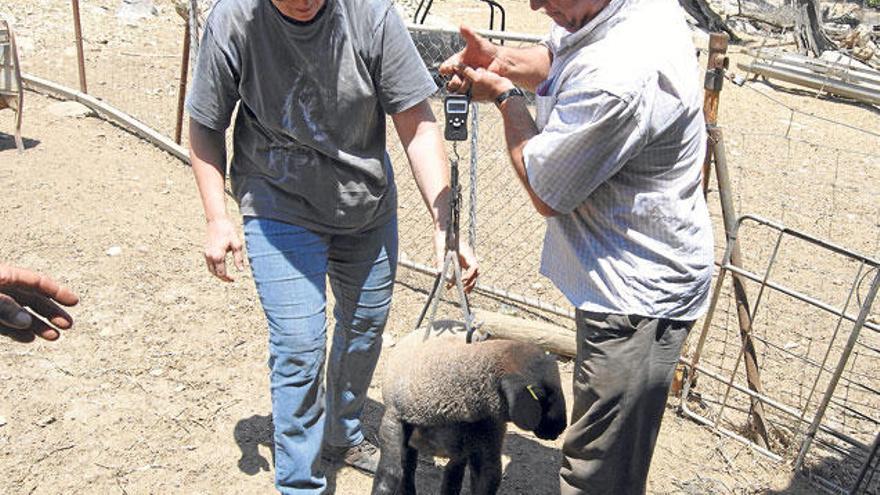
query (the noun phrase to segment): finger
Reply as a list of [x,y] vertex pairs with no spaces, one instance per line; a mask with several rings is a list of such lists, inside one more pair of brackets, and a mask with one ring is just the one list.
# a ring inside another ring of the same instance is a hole
[[244,262],[242,246],[241,244],[238,244],[233,247],[233,256],[235,265],[238,271],[242,271],[244,268]]
[[[465,84],[465,80],[456,73],[456,74],[451,77],[447,82],[446,87],[448,91],[453,92],[460,92],[460,88]],[[459,71],[456,67],[455,71]]]
[[204,258],[206,263],[206,265],[208,270],[211,274],[216,276],[215,268],[214,267],[214,263],[210,256],[206,254]]
[[475,69],[465,65],[463,65],[458,67],[457,73],[461,76],[468,82],[472,82],[479,78],[482,71],[482,69]]
[[468,46],[479,45],[483,38],[478,35],[469,27],[465,25],[460,25],[460,34],[463,39]]
[[455,68],[460,64],[462,52],[461,51],[451,56],[442,63],[440,65],[438,69],[439,73],[444,76],[448,76],[454,73]]
[[6,267],[0,273],[0,287],[6,287],[29,290],[40,293],[57,301],[67,306],[72,306],[78,303],[79,299],[77,295],[67,288],[50,278],[42,274],[28,270],[12,267]]
[[21,338],[16,339],[27,343],[28,342],[33,340],[33,335],[36,335],[46,340],[54,341],[60,337],[60,333],[58,330],[42,319],[40,315],[32,311],[26,310],[31,318],[31,323],[26,329],[18,329]]
[[465,292],[470,293],[475,287],[477,282],[478,276],[478,269],[475,267],[468,269],[468,273],[465,278]]
[[19,305],[29,307],[32,312],[44,318],[57,327],[63,329],[69,329],[73,324],[73,320],[72,316],[54,301],[46,296],[39,294],[30,293],[25,291],[15,291],[11,293]]
[[214,263],[214,274],[219,278],[224,281],[230,282],[233,279],[227,274],[225,258],[220,261]]
[[478,270],[476,264],[470,263],[469,260],[463,260],[462,262],[464,266],[462,276],[466,292],[470,292],[475,287],[477,278]]
[[55,329],[39,319],[35,318],[33,323],[31,327],[31,331],[35,334],[44,339],[50,341],[56,340],[60,337],[60,333]]
[[11,328],[20,330],[29,328],[32,323],[32,316],[26,311],[11,297],[6,294],[0,293],[0,325],[6,326]]

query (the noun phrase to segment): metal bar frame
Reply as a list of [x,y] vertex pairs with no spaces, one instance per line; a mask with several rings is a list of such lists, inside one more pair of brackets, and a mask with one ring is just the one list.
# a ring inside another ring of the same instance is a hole
[[[831,403],[838,383],[842,376],[862,329],[866,328],[877,331],[877,325],[866,321],[880,288],[880,261],[756,215],[743,215],[737,219],[735,226],[727,235],[727,244],[714,290],[711,297],[709,311],[705,318],[697,345],[691,358],[680,360],[690,369],[689,378],[685,381],[681,396],[680,410],[688,417],[742,443],[750,446],[756,451],[776,461],[781,461],[784,457],[768,448],[761,447],[749,439],[722,426],[720,420],[726,407],[727,397],[732,389],[759,401],[795,419],[797,427],[796,434],[800,433],[802,426],[808,423],[809,427],[801,442],[793,470],[804,469],[804,460],[818,432],[828,434],[868,454],[871,447],[848,435],[822,423],[827,407]],[[704,349],[727,273],[738,275],[762,285],[752,316],[754,320],[762,291],[769,288],[836,316],[838,321],[822,362],[818,368],[814,389],[818,386],[819,377],[828,370],[825,366],[844,320],[852,322],[853,327],[817,409],[808,420],[807,414],[812,398],[813,390],[801,409],[789,406],[765,394],[756,393],[745,386],[735,382],[738,364],[742,360],[743,346],[739,348],[737,363],[728,377],[724,371],[713,370],[701,365],[699,361]],[[822,301],[769,280],[769,275],[778,254],[781,239],[787,235],[859,262],[859,269],[843,308],[838,309]],[[763,276],[731,264],[731,255],[741,227],[746,221],[777,231],[776,244]],[[694,380],[698,372],[725,385],[724,395],[725,399],[715,418],[711,419],[693,410],[689,406]],[[859,308],[858,315],[849,314],[848,308],[866,269],[876,271],[870,288]],[[846,491],[828,480],[822,480],[824,486],[841,492]]]

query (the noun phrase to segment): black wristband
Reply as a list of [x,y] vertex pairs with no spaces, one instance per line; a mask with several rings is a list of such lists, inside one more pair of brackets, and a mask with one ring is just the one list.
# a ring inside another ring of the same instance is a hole
[[514,86],[514,87],[502,93],[496,97],[495,101],[495,105],[500,108],[501,104],[510,97],[515,96],[525,97],[525,93],[518,87]]

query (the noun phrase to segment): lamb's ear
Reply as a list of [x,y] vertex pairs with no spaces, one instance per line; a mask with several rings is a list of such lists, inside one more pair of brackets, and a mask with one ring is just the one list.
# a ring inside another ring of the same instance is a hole
[[542,410],[540,398],[544,392],[540,385],[530,383],[520,374],[509,374],[501,378],[501,388],[507,401],[509,416],[516,426],[524,430],[531,431],[538,427],[541,419]]

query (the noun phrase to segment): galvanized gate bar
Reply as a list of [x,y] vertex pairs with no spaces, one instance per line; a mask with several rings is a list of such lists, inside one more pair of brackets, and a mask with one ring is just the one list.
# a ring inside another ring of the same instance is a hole
[[857,340],[871,310],[875,298],[880,288],[880,270],[877,270],[856,322],[841,356],[834,374],[831,379],[812,423],[806,435],[794,466],[795,471],[802,466],[806,455],[818,430],[836,386],[845,368]]

